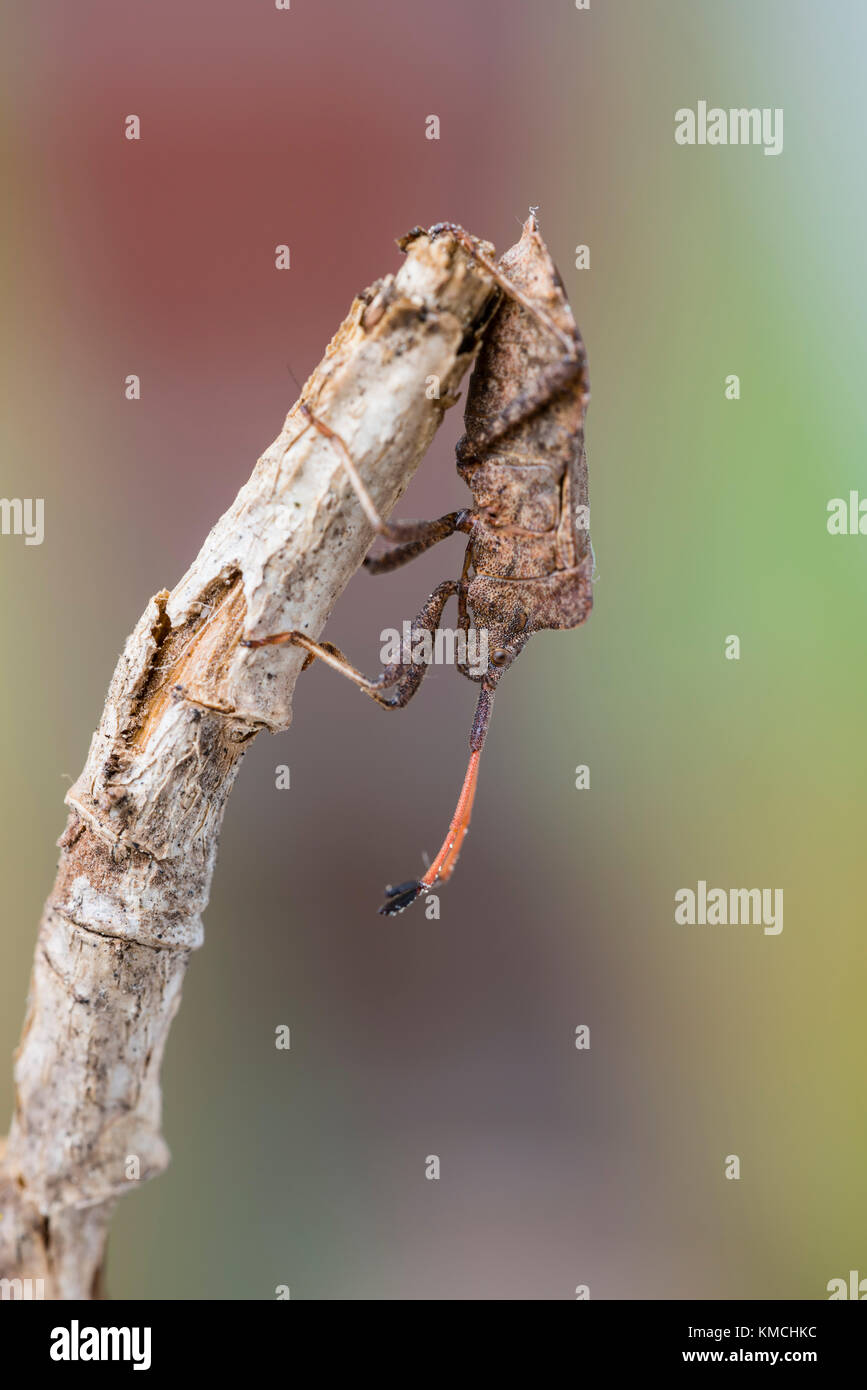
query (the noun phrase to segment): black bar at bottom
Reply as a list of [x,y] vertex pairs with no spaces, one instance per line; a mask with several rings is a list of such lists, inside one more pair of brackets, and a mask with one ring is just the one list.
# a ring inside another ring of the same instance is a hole
[[[313,1368],[332,1369],[336,1350],[361,1372],[377,1362],[389,1373],[417,1377],[420,1359],[427,1381],[439,1362],[445,1375],[482,1365],[488,1379],[502,1357],[513,1373],[515,1351],[530,1355],[533,1382],[557,1379],[571,1367],[576,1374],[594,1367],[594,1374],[641,1369],[666,1372],[676,1367],[803,1366],[831,1373],[864,1364],[865,1314],[841,1301],[694,1302],[576,1301],[567,1320],[540,1327],[533,1316],[510,1317],[509,1327],[500,1331],[482,1325],[453,1325],[459,1351],[450,1338],[449,1315],[426,1313],[423,1325],[393,1315],[382,1325],[375,1313],[341,1327],[345,1313],[330,1312],[326,1340],[318,1317],[303,1300],[264,1302],[130,1302],[54,1303],[9,1299],[0,1302],[0,1327],[7,1356],[14,1347],[21,1373],[37,1370],[59,1380],[82,1373],[92,1378],[107,1367],[113,1375],[175,1372],[273,1374],[283,1365],[287,1378],[308,1364],[305,1352],[314,1357]],[[568,1358],[560,1372],[544,1371],[552,1354]],[[410,1355],[401,1374],[398,1364]]]

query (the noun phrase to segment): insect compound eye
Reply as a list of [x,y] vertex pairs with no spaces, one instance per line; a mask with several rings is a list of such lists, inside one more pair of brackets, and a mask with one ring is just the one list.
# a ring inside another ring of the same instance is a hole
[[509,658],[508,650],[499,648],[495,650],[491,656],[491,662],[494,666],[501,667],[506,664]]

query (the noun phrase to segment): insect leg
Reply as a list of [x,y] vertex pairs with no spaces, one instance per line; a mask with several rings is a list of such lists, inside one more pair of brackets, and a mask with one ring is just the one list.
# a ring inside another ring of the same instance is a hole
[[[439,523],[413,521],[392,523],[383,519],[357,469],[345,441],[323,421],[314,415],[307,404],[302,402],[299,407],[299,414],[336,448],[342,457],[344,468],[364,513],[376,533],[388,540],[401,543],[413,542],[425,538],[428,527]],[[433,544],[443,537],[438,535],[427,544]]]
[[[467,600],[469,585],[469,573],[473,563],[473,544],[471,540],[465,551],[458,591],[458,628],[464,635],[466,653],[469,636],[470,619]],[[460,674],[473,681],[478,681],[480,677],[471,673],[468,668],[466,663],[457,662],[456,667]]]
[[556,337],[568,353],[573,349],[571,336],[556,325],[549,315],[529,298],[508,279],[494,262],[480,250],[477,240],[458,224],[443,222],[430,228],[429,234],[432,238],[443,232],[449,232],[487,272],[503,292],[516,302],[551,334]]
[[[406,705],[415,693],[428,670],[428,663],[411,661],[391,663],[374,679],[368,679],[351,664],[333,643],[317,643],[303,633],[293,630],[257,639],[251,638],[242,640],[240,645],[251,649],[291,643],[300,647],[308,653],[308,660],[318,659],[344,675],[378,703],[387,708],[400,708]],[[458,590],[457,581],[449,580],[441,583],[430,595],[412,625],[413,633],[423,631],[434,632],[439,626],[446,603]],[[384,695],[386,690],[394,690],[392,695]]]
[[386,889],[386,901],[379,910],[381,915],[395,915],[403,911],[423,893],[428,891],[438,882],[447,882],[455,868],[463,842],[468,832],[476,790],[480,757],[489,724],[495,688],[483,682],[470,737],[470,758],[455,812],[452,818],[447,835],[436,857],[421,880],[413,880]]
[[403,565],[457,531],[470,529],[469,513],[464,511],[450,513],[438,519],[425,522],[396,522],[391,529],[399,528],[403,531],[415,527],[418,534],[414,537],[407,536],[406,541],[395,545],[376,556],[368,556],[364,561],[364,567],[372,574],[384,573]]
[[582,374],[586,365],[583,355],[575,353],[574,343],[571,356],[553,361],[543,369],[530,389],[521,393],[510,402],[494,420],[485,427],[474,430],[472,438],[465,434],[458,443],[456,451],[458,460],[463,463],[469,463],[482,454],[498,439],[509,430],[529,417]]

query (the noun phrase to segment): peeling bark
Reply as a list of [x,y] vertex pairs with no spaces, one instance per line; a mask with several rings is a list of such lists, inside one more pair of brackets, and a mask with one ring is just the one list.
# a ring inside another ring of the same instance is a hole
[[[243,649],[239,639],[297,628],[317,639],[336,600],[369,548],[373,535],[341,465],[339,452],[304,420],[297,406],[176,588],[156,594],[124,647],[83,772],[65,798],[70,809],[55,886],[47,902],[39,933],[24,1029],[15,1062],[16,1109],[0,1167],[0,1279],[43,1280],[45,1298],[89,1298],[97,1292],[111,1212],[119,1195],[165,1169],[169,1154],[160,1131],[160,1063],[190,954],[203,940],[202,924],[225,804],[246,747],[259,730],[289,727],[293,689],[305,655],[292,646]],[[387,516],[415,470],[476,351],[476,328],[493,293],[489,277],[451,236],[409,238],[402,268],[359,296],[302,393],[307,406],[342,436],[380,512]],[[439,397],[430,400],[425,383],[438,377]]]

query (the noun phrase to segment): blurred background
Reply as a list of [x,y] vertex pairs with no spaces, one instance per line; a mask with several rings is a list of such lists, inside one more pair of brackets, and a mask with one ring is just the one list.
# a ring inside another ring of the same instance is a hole
[[[277,1284],[314,1299],[570,1299],[586,1283],[593,1298],[825,1298],[828,1279],[867,1269],[863,1060],[866,539],[827,535],[827,500],[866,486],[864,366],[867,238],[862,91],[867,12],[856,0],[593,2],[583,13],[569,0],[404,0],[229,3],[37,0],[4,16],[0,145],[5,172],[2,495],[45,498],[45,544],[2,536],[0,1056],[0,1130],[12,1105],[11,1071],[42,902],[52,883],[66,788],[81,768],[119,650],[152,593],[175,583],[280,426],[288,407],[360,288],[401,263],[394,239],[415,224],[454,218],[505,250],[534,203],[588,347],[593,395],[586,427],[598,586],[586,628],[537,636],[501,687],[472,830],[437,923],[417,908],[390,921],[377,916],[383,884],[413,875],[440,844],[463,776],[475,688],[438,666],[405,712],[385,713],[323,667],[298,682],[293,729],[256,740],[229,804],[202,950],[194,956],[163,1069],[169,1172],[119,1204],[110,1242],[108,1288],[115,1298],[273,1299]],[[326,631],[362,669],[377,671],[380,631],[414,615],[435,583],[460,571],[458,538],[390,576],[354,578]],[[697,104],[785,108],[784,152],[675,145],[673,112]],[[702,879],[720,887],[783,887],[785,928],[675,926],[674,893]],[[451,411],[397,514],[430,517],[467,503],[453,464],[462,406]],[[276,244],[291,245],[291,271],[274,270]],[[124,400],[127,374],[141,376],[141,401]],[[291,766],[291,791],[275,790],[276,765]],[[124,139],[126,115],[141,117],[141,141]],[[291,1051],[274,1049],[277,1025],[291,1026]],[[590,765],[591,789],[575,790],[576,765]],[[727,635],[740,636],[741,660],[724,659]],[[577,1025],[590,1026],[590,1051],[574,1048]],[[424,1178],[429,1154],[441,1158],[440,1182]],[[741,400],[724,399],[730,373],[740,376]],[[723,1176],[729,1154],[741,1158],[740,1181]],[[576,245],[590,246],[590,269],[575,269]],[[424,138],[429,114],[441,119],[440,141]]]

